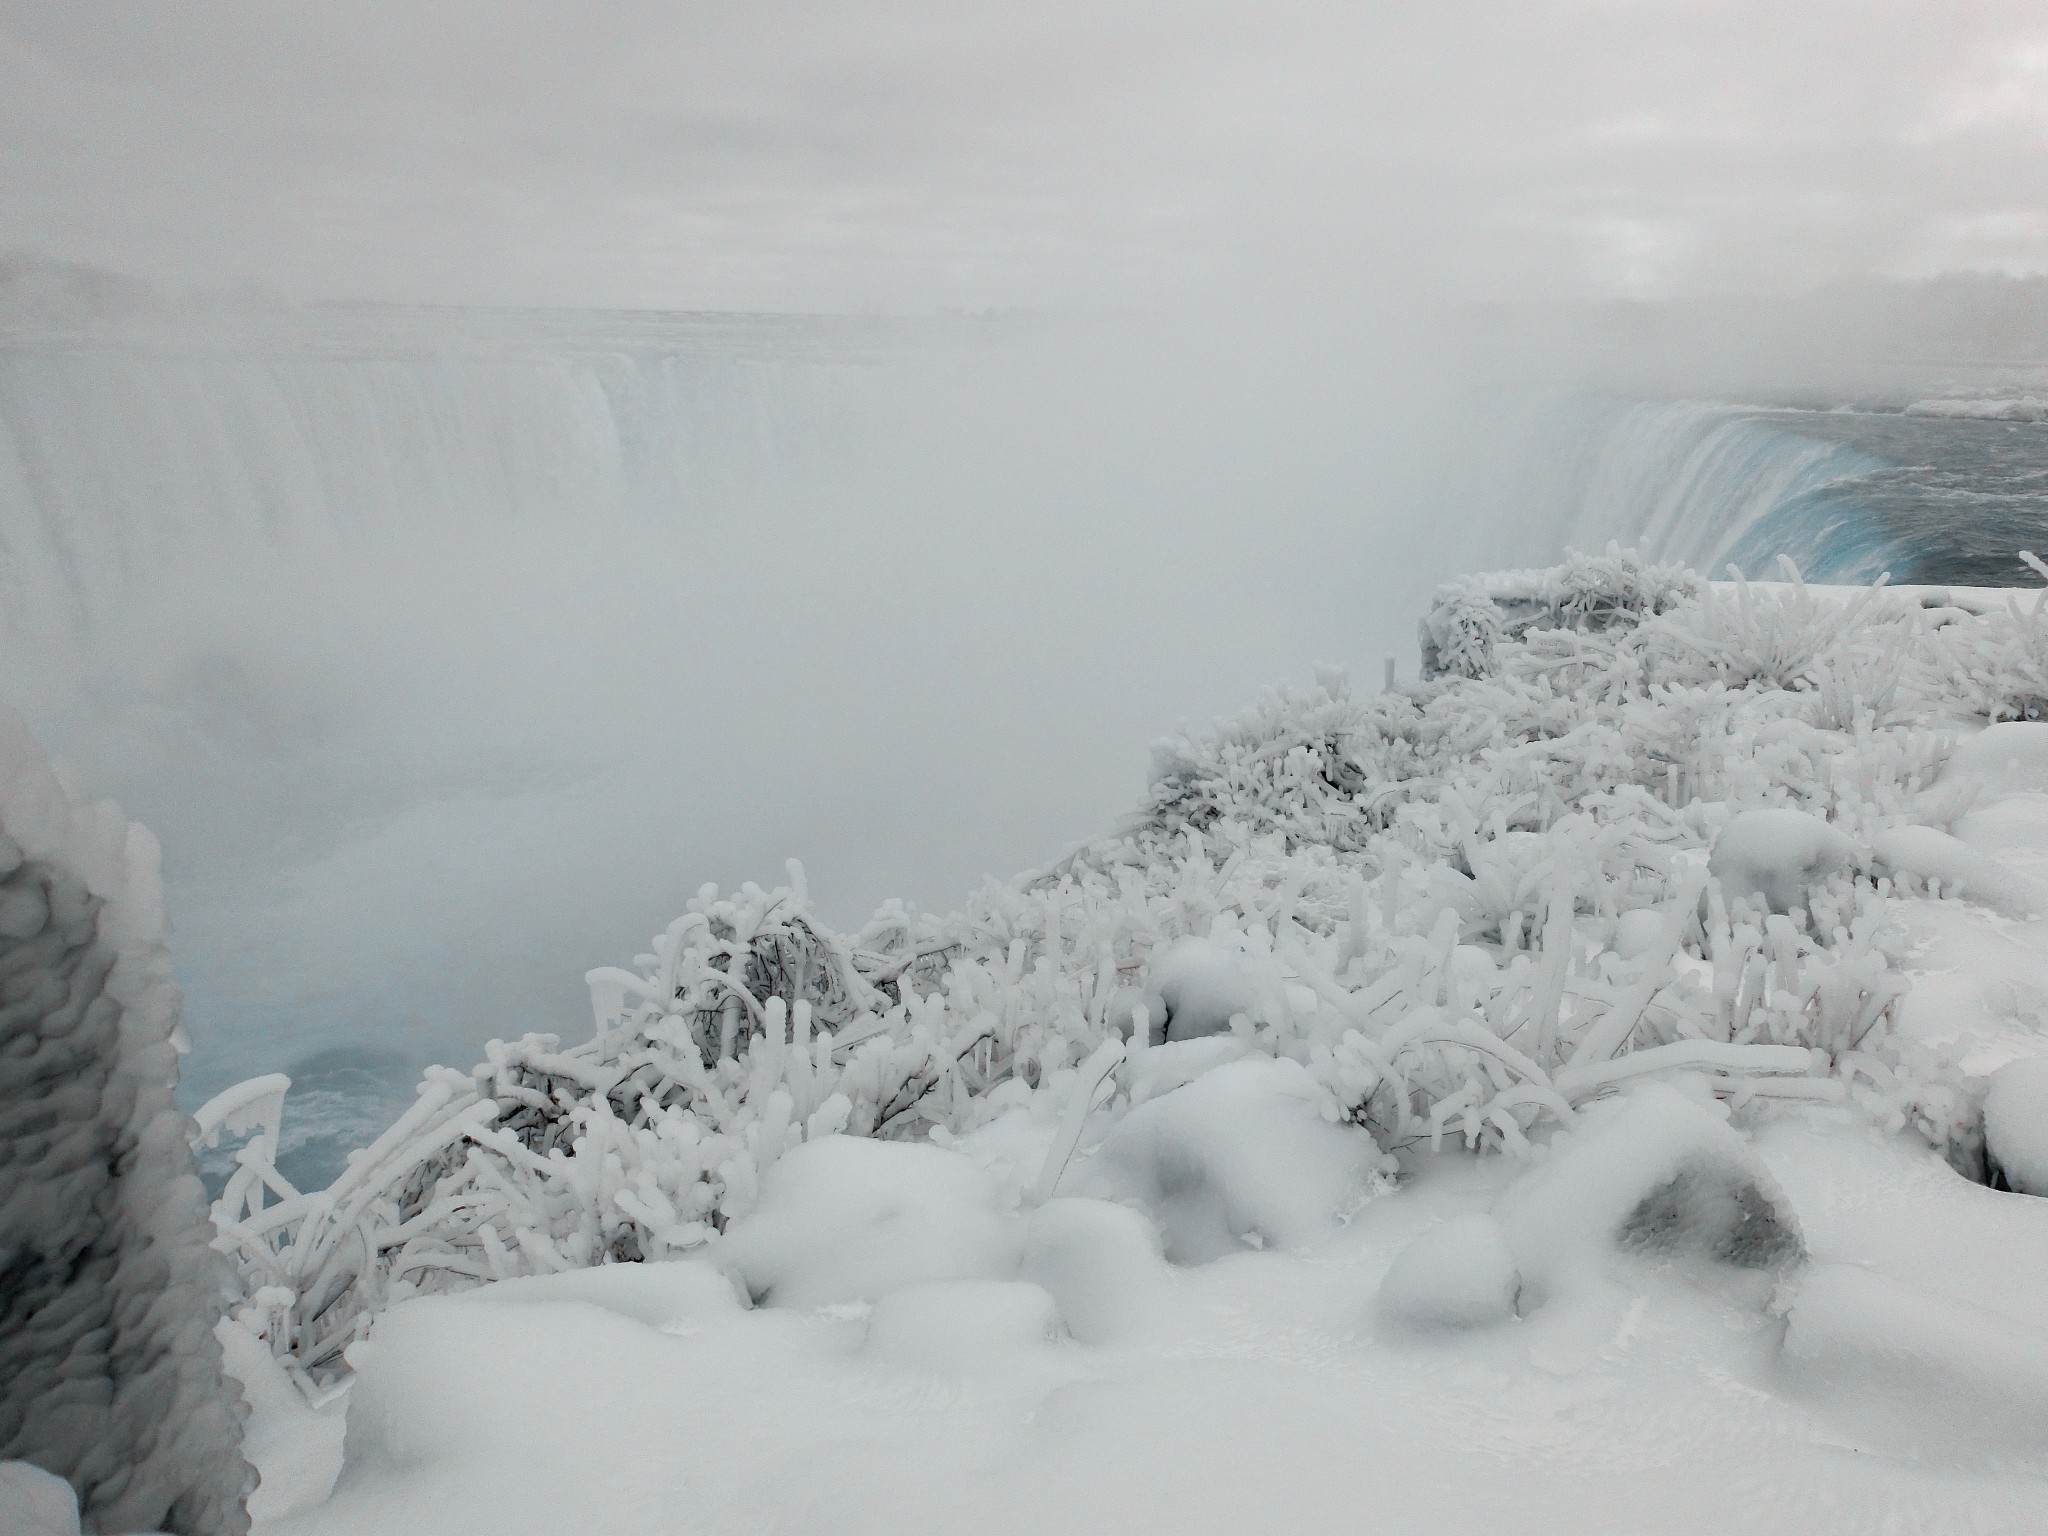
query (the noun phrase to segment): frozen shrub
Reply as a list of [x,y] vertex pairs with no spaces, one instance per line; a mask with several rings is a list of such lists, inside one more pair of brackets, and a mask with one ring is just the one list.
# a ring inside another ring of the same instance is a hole
[[1492,675],[1496,651],[1506,632],[1506,620],[1500,608],[1488,594],[1467,584],[1440,590],[1431,609],[1420,624],[1419,636],[1422,674],[1426,678],[1453,677],[1476,678]]

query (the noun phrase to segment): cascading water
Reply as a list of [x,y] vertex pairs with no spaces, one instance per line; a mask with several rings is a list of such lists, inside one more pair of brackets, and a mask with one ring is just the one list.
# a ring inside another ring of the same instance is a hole
[[[775,879],[794,853],[837,918],[852,921],[888,894],[951,905],[983,872],[1009,873],[1102,826],[1135,797],[1146,741],[1178,716],[1216,713],[1319,659],[1412,654],[1412,624],[1429,585],[1472,568],[1543,560],[1613,539],[1707,567],[1789,551],[1817,576],[1858,577],[1885,554],[1838,495],[1881,461],[1740,408],[1555,399],[1506,407],[1394,377],[1361,383],[1353,356],[1311,367],[1221,347],[1170,357],[979,324],[345,312],[251,322],[230,333],[0,338],[0,696],[160,836],[194,1036],[189,1092],[281,1068],[330,1098],[330,1136],[301,1155],[316,1178],[433,1056],[467,1063],[487,1036],[584,1027],[583,970],[628,956],[706,880]],[[1475,436],[1500,443],[1491,481],[1468,472]]]
[[1857,446],[1803,434],[1795,416],[1756,407],[1699,402],[1628,402],[1581,395],[1554,395],[1521,402],[1510,408],[1506,462],[1514,482],[1499,494],[1545,546],[1528,554],[1531,561],[1551,558],[1560,548],[1598,549],[1610,540],[1718,576],[1730,562],[1752,574],[1766,574],[1779,555],[1788,555],[1815,581],[1864,582],[1892,568],[1893,542],[1857,495],[1887,461]]

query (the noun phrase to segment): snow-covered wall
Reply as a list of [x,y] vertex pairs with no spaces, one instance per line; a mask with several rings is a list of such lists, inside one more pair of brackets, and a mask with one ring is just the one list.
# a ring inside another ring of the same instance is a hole
[[252,1477],[240,1453],[240,1395],[224,1378],[213,1327],[221,1308],[224,1272],[174,1094],[180,1045],[179,1002],[165,949],[157,843],[108,801],[89,805],[49,762],[18,717],[0,709],[0,1459],[27,1461],[66,1478],[79,1493],[86,1530],[236,1536],[249,1528],[243,1502]]

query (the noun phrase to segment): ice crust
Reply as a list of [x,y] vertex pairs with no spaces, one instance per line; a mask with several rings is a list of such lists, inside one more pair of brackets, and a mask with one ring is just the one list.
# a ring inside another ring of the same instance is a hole
[[179,1002],[165,948],[156,842],[108,802],[87,803],[43,755],[19,718],[0,710],[0,1274],[7,1276],[0,1320],[0,1457],[28,1462],[65,1478],[77,1492],[88,1530],[165,1529],[179,1536],[230,1536],[247,1529],[244,1501],[252,1477],[240,1451],[239,1396],[225,1380],[214,1328],[228,1284],[174,1094],[180,1045]]

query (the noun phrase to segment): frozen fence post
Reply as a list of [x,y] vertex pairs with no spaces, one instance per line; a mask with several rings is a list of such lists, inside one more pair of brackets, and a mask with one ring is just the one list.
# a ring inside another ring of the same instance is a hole
[[182,1037],[163,933],[156,842],[108,803],[86,804],[52,767],[17,716],[0,710],[0,1275],[0,1459],[26,1461],[71,1483],[89,1531],[165,1530],[179,1536],[242,1536],[249,1528],[243,1500],[253,1479],[241,1453],[239,1393],[224,1377],[214,1329],[227,1279],[173,1092]]

